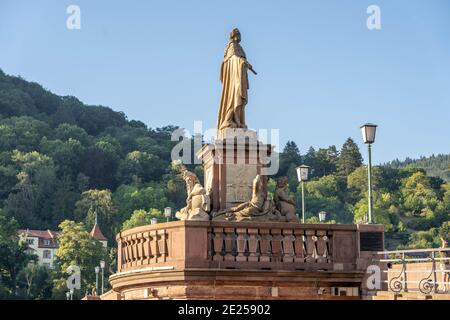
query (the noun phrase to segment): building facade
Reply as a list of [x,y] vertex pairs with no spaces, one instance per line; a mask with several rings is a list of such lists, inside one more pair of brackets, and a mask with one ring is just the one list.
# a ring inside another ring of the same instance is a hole
[[21,238],[25,238],[28,246],[28,251],[38,257],[38,264],[51,268],[53,268],[56,255],[58,248],[58,243],[57,238],[58,232],[50,230],[40,230],[22,229],[17,231]]
[[[34,254],[38,257],[38,261],[39,265],[45,266],[49,268],[53,268],[56,257],[57,251],[59,247],[57,237],[60,232],[49,230],[42,230],[20,229],[18,232],[19,237],[26,240],[28,247],[27,249],[29,253]],[[91,236],[101,242],[104,248],[107,249],[107,240],[97,224],[95,224],[90,233]]]

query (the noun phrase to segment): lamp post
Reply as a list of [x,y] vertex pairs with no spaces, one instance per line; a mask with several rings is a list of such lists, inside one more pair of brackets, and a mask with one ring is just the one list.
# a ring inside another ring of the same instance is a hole
[[320,211],[322,212],[319,212],[318,217],[319,215],[319,220],[322,224],[326,219],[326,215],[328,214],[324,211]]
[[170,219],[172,214],[172,209],[171,207],[167,207],[165,208],[164,209],[164,216],[166,217],[167,221],[168,223]]
[[102,288],[101,293],[103,296],[104,290],[104,275],[105,261],[101,260],[103,261],[100,261],[101,275],[101,286]]
[[302,206],[302,223],[305,223],[305,208],[304,189],[304,182],[308,180],[309,171],[310,167],[305,165],[300,165],[300,166],[296,168],[298,180],[301,182],[301,186]]
[[157,224],[158,221],[157,218],[153,218],[155,217],[151,218],[150,223],[151,221],[152,226],[154,224]]
[[372,207],[373,209],[372,200],[372,194],[371,171],[372,167],[371,160],[371,144],[375,142],[375,137],[377,125],[369,123],[360,126],[361,129],[364,143],[368,145],[368,224],[372,223]]
[[98,276],[100,269],[97,265],[95,268],[96,278],[96,296],[99,291],[98,280]]

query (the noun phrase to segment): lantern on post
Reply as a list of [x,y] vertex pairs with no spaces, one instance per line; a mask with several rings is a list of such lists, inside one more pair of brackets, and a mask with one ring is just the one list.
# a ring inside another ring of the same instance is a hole
[[306,165],[301,165],[296,168],[297,174],[298,179],[301,184],[302,207],[302,223],[305,223],[305,208],[304,189],[304,182],[308,181],[309,175],[309,171],[310,167]]

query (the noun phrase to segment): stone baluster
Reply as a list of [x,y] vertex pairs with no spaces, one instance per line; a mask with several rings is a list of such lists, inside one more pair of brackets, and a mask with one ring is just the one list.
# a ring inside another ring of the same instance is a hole
[[124,257],[124,267],[125,269],[129,267],[128,266],[130,260],[129,245],[128,236],[123,239]]
[[143,253],[143,244],[144,240],[143,237],[143,233],[138,233],[136,236],[137,258],[136,265],[142,265],[144,256]]
[[330,229],[327,233],[327,239],[328,237],[327,244],[327,262],[330,262],[330,264],[333,260],[333,241],[332,235],[333,237],[333,231],[331,230]]
[[317,238],[317,262],[320,263],[326,263],[327,261],[327,241],[326,230],[317,230],[316,234]]
[[156,263],[157,261],[158,256],[157,241],[157,235],[156,230],[151,230],[150,233],[151,239],[150,246],[150,250],[152,254],[150,261],[150,264]]
[[117,242],[120,242],[121,252],[121,260],[117,260],[120,261],[121,261],[121,263],[120,268],[118,264],[118,273],[120,269],[120,272],[123,271],[126,266],[126,243],[125,238],[121,236],[119,241]]
[[286,229],[284,230],[283,231],[283,240],[282,240],[284,256],[283,257],[283,262],[293,262],[295,254],[294,249],[294,242],[295,238],[293,235],[293,230],[291,229]]
[[122,268],[123,260],[123,251],[122,253],[123,247],[123,240],[121,237],[121,235],[120,234],[117,243],[118,243],[117,254],[117,272],[121,272]]
[[270,234],[270,229],[263,228],[261,229],[260,230],[260,238],[261,236],[260,243],[260,262],[270,262],[272,254],[271,251],[271,245],[272,237]]
[[247,252],[247,239],[248,241],[247,229],[243,228],[236,228],[237,238],[236,242],[237,246],[237,252],[236,261],[242,262],[243,261],[247,261],[246,250]]
[[316,262],[316,240],[315,231],[313,230],[306,230],[305,235],[306,233],[306,257],[305,261],[308,263],[312,263]]
[[235,258],[237,254],[236,243],[236,236],[234,228],[224,228],[224,231],[226,235],[225,240],[225,253],[224,260],[227,261],[235,261]]
[[224,242],[226,235],[223,228],[214,228],[213,239],[214,253],[213,260],[216,261],[223,261],[225,256],[226,252],[224,245]]
[[144,251],[146,260],[146,264],[149,264],[152,257],[151,246],[151,242],[152,238],[150,234],[150,232],[146,232],[145,235]]
[[157,263],[161,262],[161,249],[160,247],[161,235],[158,231],[160,230],[155,230],[155,246],[156,250],[155,251],[155,257],[156,255],[155,263]]
[[294,232],[294,238],[295,236],[294,244],[294,248],[295,252],[294,261],[297,262],[301,262],[301,263],[305,262],[305,252],[306,254],[305,245],[305,239],[304,232],[306,232],[302,229],[295,229]]
[[167,257],[167,234],[165,229],[163,229],[157,231],[158,237],[158,249],[159,255],[158,262],[165,262]]
[[248,241],[248,250],[249,252],[248,261],[253,262],[257,262],[259,259],[260,254],[259,247],[259,243],[260,237],[258,233],[258,229],[254,228],[249,228],[248,231],[249,240]]
[[212,261],[215,254],[214,247],[214,238],[215,236],[212,229],[208,229],[207,236],[207,255]]
[[272,239],[271,243],[272,249],[272,256],[271,261],[281,261],[283,256],[282,243],[283,237],[281,234],[281,229],[271,229]]
[[137,266],[136,265],[137,256],[136,247],[136,235],[134,234],[130,236],[130,241],[131,257],[130,255],[131,261],[131,267]]

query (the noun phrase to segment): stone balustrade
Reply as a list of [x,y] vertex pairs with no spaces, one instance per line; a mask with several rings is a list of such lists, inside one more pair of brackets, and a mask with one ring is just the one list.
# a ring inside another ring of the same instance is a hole
[[272,227],[263,226],[245,227],[227,226],[219,225],[210,227],[208,231],[208,246],[209,259],[215,262],[215,266],[221,268],[253,268],[264,269],[281,268],[310,270],[311,269],[332,269],[333,230],[328,230],[321,225],[317,225],[313,228],[307,228],[303,225],[294,224],[287,228],[281,228],[276,224]]
[[250,222],[194,221],[176,221],[134,228],[117,234],[118,248],[118,272],[124,272],[142,269],[152,269],[156,270],[197,268],[220,269],[298,270],[312,271],[317,270],[355,270],[359,253],[359,231],[356,225]]

